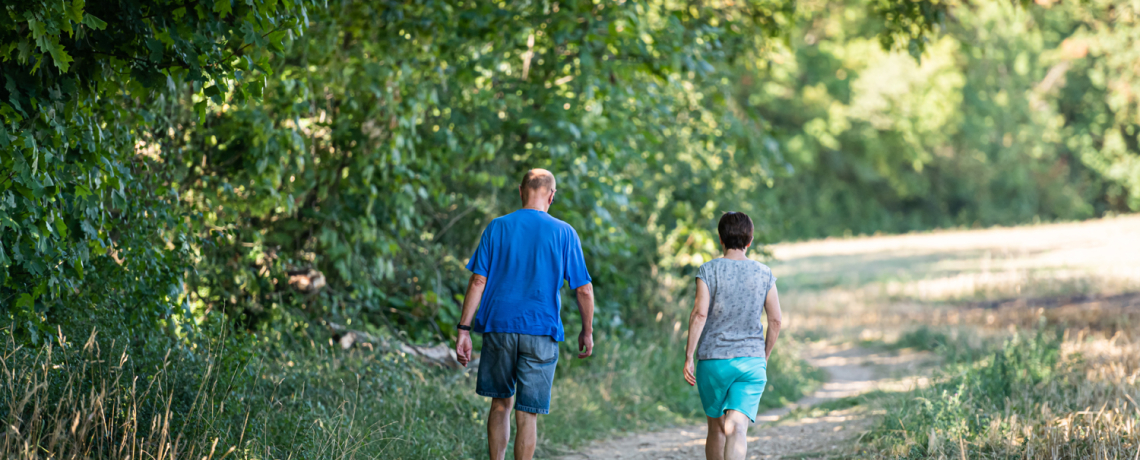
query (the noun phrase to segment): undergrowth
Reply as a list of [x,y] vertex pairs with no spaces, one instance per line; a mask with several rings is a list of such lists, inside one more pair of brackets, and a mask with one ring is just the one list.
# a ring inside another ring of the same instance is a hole
[[[96,330],[80,341],[58,336],[52,344],[37,348],[22,347],[7,332],[0,346],[0,415],[6,426],[0,445],[0,457],[18,459],[204,458],[293,459],[370,458],[403,459],[438,458],[484,458],[487,400],[474,394],[475,372],[431,367],[401,355],[363,348],[345,350],[314,340],[283,345],[252,334],[205,333],[195,340],[173,339],[160,333],[126,336]],[[676,337],[648,334],[616,337],[599,334],[594,358],[578,360],[566,342],[556,376],[551,415],[540,417],[540,454],[551,455],[586,441],[623,432],[696,421],[701,419],[698,393],[681,379],[681,346]],[[762,402],[764,409],[795,400],[819,381],[820,374],[795,357],[794,343],[785,341],[769,365],[769,388]]]
[[[972,350],[963,342],[925,327],[901,337],[899,346],[933,350],[943,356],[945,364],[930,387],[879,400],[886,410],[882,421],[863,438],[867,457],[882,458],[1131,458],[1140,447],[1140,410],[1131,402],[1139,393],[1137,384],[1138,373],[1134,360],[1123,360],[1113,363],[1085,359],[1078,349],[1090,341],[1066,344],[1060,334],[1042,328],[1029,332],[1016,332],[1000,345],[981,350]],[[1062,353],[1066,347],[1072,348],[1071,353]],[[1115,336],[1112,346],[1120,347]],[[1125,349],[1135,348],[1128,342]]]

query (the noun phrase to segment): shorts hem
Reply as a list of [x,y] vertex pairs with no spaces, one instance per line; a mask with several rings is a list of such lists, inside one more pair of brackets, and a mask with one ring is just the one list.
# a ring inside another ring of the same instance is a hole
[[517,410],[530,413],[544,415],[549,415],[549,409],[544,409],[518,404],[516,402],[515,409]]
[[565,334],[564,330],[552,329],[541,331],[519,329],[495,328],[485,324],[473,326],[473,332],[481,334],[514,334],[541,337],[551,337],[554,341],[559,342],[565,341]]
[[747,416],[751,423],[755,423],[756,414],[751,414],[743,410],[737,408],[729,407],[720,411],[720,415],[711,415],[706,411],[705,413],[707,417],[714,418],[718,418],[723,417],[728,410],[733,410],[741,413]]
[[500,393],[496,392],[482,391],[477,389],[476,393],[481,396],[495,398],[509,398],[514,396],[514,392],[508,393]]

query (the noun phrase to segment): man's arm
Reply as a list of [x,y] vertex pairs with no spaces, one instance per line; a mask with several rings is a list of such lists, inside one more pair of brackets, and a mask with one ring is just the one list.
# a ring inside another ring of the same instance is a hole
[[[470,326],[474,316],[480,304],[482,295],[487,282],[487,278],[478,274],[472,274],[464,299],[462,312],[459,324],[462,325]],[[472,345],[469,331],[459,330],[456,345],[456,353],[458,362],[465,367],[471,361]]]
[[592,353],[593,344],[592,333],[592,323],[594,308],[594,294],[591,282],[576,288],[576,298],[582,322],[582,330],[579,336],[579,358],[584,358],[589,357]]

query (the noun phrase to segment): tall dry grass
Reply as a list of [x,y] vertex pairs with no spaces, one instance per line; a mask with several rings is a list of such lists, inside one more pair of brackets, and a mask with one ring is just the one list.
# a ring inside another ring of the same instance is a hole
[[[0,457],[16,459],[31,459],[145,458],[157,460],[180,458],[222,459],[234,453],[244,436],[244,426],[237,429],[237,444],[230,444],[231,430],[219,429],[220,411],[212,404],[215,395],[236,377],[223,375],[208,354],[203,367],[197,386],[191,389],[177,387],[183,380],[171,370],[183,364],[180,357],[172,359],[173,349],[152,369],[136,369],[125,346],[114,342],[103,348],[94,331],[78,349],[61,335],[42,348],[29,349],[15,343],[11,334],[5,333],[4,353],[0,358],[0,407],[4,411],[5,432],[0,447]],[[225,431],[226,443],[220,433],[211,440],[198,434],[212,431]]]
[[1085,329],[1068,331],[1059,338],[1052,330],[1042,329],[1026,334],[1016,332],[1000,346],[987,350],[964,350],[962,342],[925,330],[920,340],[904,336],[909,343],[935,343],[949,362],[931,387],[883,400],[885,417],[865,439],[864,456],[875,458],[1025,458],[1034,459],[1135,458],[1140,447],[1140,407],[1135,403],[1140,393],[1140,345],[1121,331],[1110,336]]

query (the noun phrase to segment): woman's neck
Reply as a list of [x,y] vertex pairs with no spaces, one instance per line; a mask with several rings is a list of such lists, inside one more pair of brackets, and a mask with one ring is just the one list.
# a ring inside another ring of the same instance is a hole
[[734,260],[748,260],[748,257],[746,255],[746,248],[744,249],[727,249],[724,253],[724,258]]

